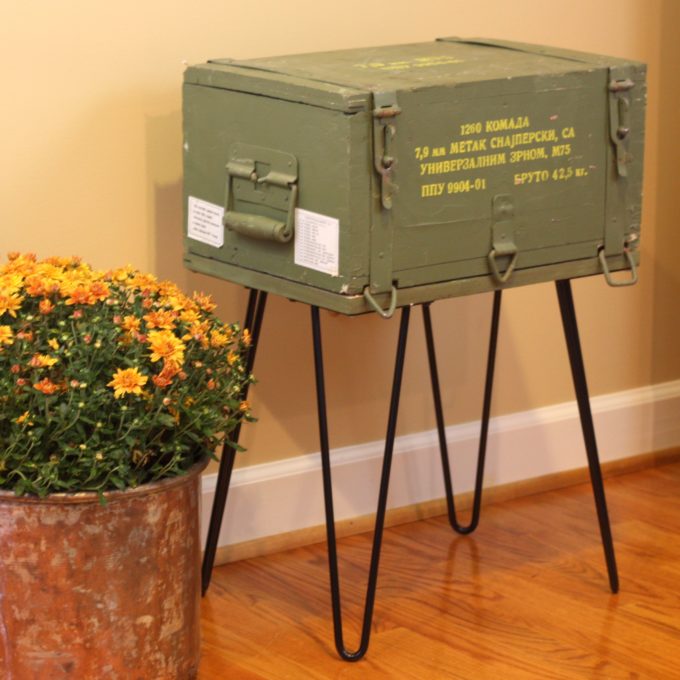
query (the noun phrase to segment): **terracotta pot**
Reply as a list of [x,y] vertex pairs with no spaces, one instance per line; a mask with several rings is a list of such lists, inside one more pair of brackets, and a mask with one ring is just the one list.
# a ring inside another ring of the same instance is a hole
[[197,674],[200,638],[200,567],[199,502],[200,474],[206,463],[196,464],[187,475],[142,486],[136,489],[105,494],[108,503],[102,505],[95,493],[55,494],[42,499],[15,496],[10,492],[0,492],[0,677],[4,680],[57,680],[64,677],[79,680],[187,680]]

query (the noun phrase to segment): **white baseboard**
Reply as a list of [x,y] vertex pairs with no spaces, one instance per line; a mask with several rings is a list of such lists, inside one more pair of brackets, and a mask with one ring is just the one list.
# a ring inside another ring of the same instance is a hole
[[[319,453],[234,470],[219,542],[220,547],[324,524],[324,508]],[[492,418],[489,433],[485,488],[583,467],[586,463],[576,403],[570,402]],[[680,446],[680,384],[680,380],[591,398],[591,403],[602,463]],[[444,492],[436,431],[432,430],[396,438],[388,507],[402,507],[443,497]],[[336,520],[362,516],[375,511],[383,452],[383,442],[368,443],[331,450]],[[470,491],[473,487],[479,428],[479,421],[449,426],[446,430],[456,493]],[[203,536],[207,530],[217,474],[203,476],[202,520]]]

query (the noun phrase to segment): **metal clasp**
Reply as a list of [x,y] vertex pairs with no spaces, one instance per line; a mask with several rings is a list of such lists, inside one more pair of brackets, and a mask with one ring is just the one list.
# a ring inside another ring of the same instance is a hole
[[609,111],[610,117],[610,138],[616,149],[617,171],[619,176],[626,177],[628,174],[627,170],[628,156],[626,140],[631,130],[630,125],[630,100],[628,93],[635,85],[634,81],[628,77],[623,79],[614,79],[609,83],[610,101]]
[[391,92],[387,93],[375,93],[373,116],[374,167],[381,177],[381,202],[384,209],[392,209],[392,200],[393,194],[398,188],[392,180],[392,173],[396,160],[392,151],[392,143],[396,133],[396,128],[390,121],[402,112],[396,102],[396,93]]
[[[492,247],[487,257],[492,275],[498,283],[503,284],[509,280],[516,267],[518,255],[518,249],[514,241],[515,224],[514,215],[514,204],[511,196],[502,194],[493,197],[492,205],[494,222],[492,226]],[[503,274],[499,270],[497,258],[505,256],[511,258]]]

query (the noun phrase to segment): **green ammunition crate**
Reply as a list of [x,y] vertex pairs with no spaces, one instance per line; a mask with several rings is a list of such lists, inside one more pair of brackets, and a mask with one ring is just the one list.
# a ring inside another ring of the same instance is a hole
[[[611,283],[633,282],[640,226],[646,71],[642,63],[564,50],[491,40],[446,38],[434,42],[237,61],[220,59],[186,69],[184,89],[185,262],[190,269],[348,314],[522,284],[602,273]],[[622,269],[634,270],[613,279],[610,273]]]

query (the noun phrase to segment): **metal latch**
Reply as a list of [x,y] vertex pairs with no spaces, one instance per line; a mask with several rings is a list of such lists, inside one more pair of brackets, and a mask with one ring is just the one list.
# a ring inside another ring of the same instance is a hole
[[[227,175],[226,182],[225,210],[223,221],[225,228],[252,238],[264,240],[271,240],[283,243],[290,241],[293,235],[295,210],[298,190],[297,181],[298,177],[297,160],[293,155],[280,151],[236,143],[232,148],[231,159],[226,166]],[[252,205],[254,212],[233,211],[235,201]],[[280,210],[286,214],[285,220],[280,220],[258,213],[263,207],[267,212],[275,214]]]
[[[491,272],[497,282],[502,284],[508,281],[514,270],[517,262],[518,250],[514,242],[515,223],[514,218],[514,204],[511,195],[500,194],[493,197],[492,206],[493,215],[492,236],[492,246],[488,256],[488,260]],[[510,257],[509,261],[504,272],[500,271],[497,260],[501,257]]]
[[392,209],[392,198],[394,193],[398,188],[392,180],[392,173],[396,160],[393,154],[392,143],[396,134],[396,128],[392,121],[401,111],[397,104],[395,92],[387,92],[383,93],[374,93],[373,130],[374,164],[376,171],[381,175],[381,202],[384,209]]
[[609,84],[609,100],[610,134],[611,141],[615,145],[618,176],[624,177],[628,175],[627,168],[628,158],[627,141],[630,131],[630,98],[628,94],[635,84],[630,78],[612,79]]

